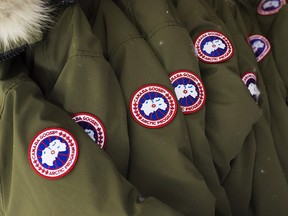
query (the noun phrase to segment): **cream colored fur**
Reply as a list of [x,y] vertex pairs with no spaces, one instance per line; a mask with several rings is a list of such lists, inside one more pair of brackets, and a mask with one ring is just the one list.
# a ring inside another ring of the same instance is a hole
[[49,16],[50,11],[51,13],[51,8],[46,5],[47,0],[0,0],[0,51],[6,51],[23,45],[28,43],[29,44],[41,39],[42,35],[42,30],[51,22]]

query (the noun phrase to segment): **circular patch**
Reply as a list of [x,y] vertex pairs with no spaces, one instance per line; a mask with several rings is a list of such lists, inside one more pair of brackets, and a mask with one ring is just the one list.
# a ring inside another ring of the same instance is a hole
[[144,86],[136,91],[131,98],[130,103],[130,110],[133,118],[141,125],[148,128],[159,128],[163,127],[171,122],[174,118],[177,112],[176,99],[170,91],[164,87],[160,85],[154,84],[150,84]]
[[259,62],[263,60],[266,56],[270,50],[271,48],[269,41],[263,36],[261,35],[253,35],[249,37],[249,42],[256,57],[257,62]]
[[89,113],[78,113],[73,116],[72,117],[73,120],[82,127],[82,128],[89,136],[101,149],[105,148],[106,144],[106,130],[104,126],[100,120],[95,116]]
[[260,92],[257,85],[257,78],[255,74],[251,72],[248,72],[246,73],[242,76],[242,80],[247,87],[251,95],[258,105],[258,101],[260,96]]
[[257,10],[258,14],[263,15],[272,15],[278,13],[278,12],[282,7],[282,6],[286,4],[286,0],[262,0],[259,4]]
[[181,107],[184,114],[190,114],[195,112],[199,110],[204,106],[206,99],[206,95],[203,83],[202,82],[198,76],[191,72],[186,70],[180,70],[175,72],[170,75],[170,82],[171,80],[173,86],[179,103]]
[[209,31],[204,33],[203,33],[199,36],[197,38],[194,45],[197,53],[198,58],[202,61],[208,63],[217,63],[226,61],[231,57],[233,56],[234,50],[232,45],[230,41],[226,36],[219,32],[213,31]]
[[62,177],[69,173],[75,165],[78,158],[78,144],[76,140],[70,133],[65,130],[61,128],[50,128],[42,131],[37,134],[34,138],[30,144],[28,152],[29,161],[32,167],[36,172],[39,175],[45,178],[52,179],[57,179]]

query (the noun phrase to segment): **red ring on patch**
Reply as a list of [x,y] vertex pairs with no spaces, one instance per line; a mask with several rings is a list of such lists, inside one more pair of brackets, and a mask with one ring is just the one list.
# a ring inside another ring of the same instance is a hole
[[60,178],[68,174],[74,167],[77,161],[78,157],[78,144],[75,138],[67,131],[61,128],[48,128],[41,131],[34,137],[29,146],[28,153],[28,157],[30,165],[39,176],[52,180]]
[[147,128],[160,128],[165,126],[171,122],[174,118],[176,114],[178,109],[175,96],[165,87],[157,84],[149,84],[142,87],[135,91],[130,100],[130,112],[135,121],[141,125]]
[[262,61],[267,55],[271,49],[271,46],[269,41],[268,40],[268,39],[261,35],[255,34],[257,35],[250,35],[248,39],[254,53],[257,61],[258,62]]
[[176,95],[179,103],[184,114],[189,114],[194,113],[201,109],[204,105],[206,100],[206,94],[205,90],[204,85],[199,77],[194,73],[190,71],[186,70],[180,70],[173,72],[170,76],[170,80],[175,90]]
[[196,52],[197,55],[200,60],[201,61],[207,63],[218,63],[226,61],[232,57],[234,53],[234,50],[232,44],[228,38],[223,34],[219,32],[215,31],[206,31],[208,32],[201,33],[196,39],[194,44]]
[[263,0],[258,4],[257,13],[260,15],[272,15],[278,13],[281,8],[286,4],[286,0]]
[[84,112],[80,112],[73,115],[72,118],[77,124],[81,126],[81,127],[98,146],[102,149],[104,149],[106,146],[106,130],[103,124],[100,119],[93,115],[89,113]]
[[244,83],[248,89],[250,93],[250,94],[253,98],[258,105],[259,98],[260,96],[260,92],[257,85],[257,79],[256,74],[255,74],[251,72],[248,72],[244,74],[241,78]]

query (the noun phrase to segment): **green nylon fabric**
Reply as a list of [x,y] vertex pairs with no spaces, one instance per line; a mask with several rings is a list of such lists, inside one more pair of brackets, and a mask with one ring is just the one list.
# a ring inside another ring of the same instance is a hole
[[[64,215],[70,216],[83,215],[124,215],[182,215],[153,197],[144,198],[126,179],[121,176],[114,163],[106,153],[98,147],[82,129],[71,118],[70,112],[73,108],[69,100],[61,101],[61,92],[67,83],[60,77],[53,77],[58,72],[54,70],[51,76],[57,80],[55,86],[43,85],[41,89],[29,76],[30,75],[41,84],[42,80],[37,80],[37,70],[48,74],[48,70],[63,68],[63,76],[69,72],[77,70],[75,66],[80,64],[107,72],[105,79],[110,79],[115,85],[112,90],[118,91],[116,81],[109,65],[97,52],[91,54],[91,49],[96,47],[96,43],[90,48],[91,38],[80,46],[76,42],[75,37],[80,37],[80,32],[86,34],[82,35],[83,41],[90,37],[84,28],[89,28],[78,18],[82,16],[78,6],[67,7],[55,27],[48,35],[47,40],[40,43],[37,52],[37,44],[34,51],[38,55],[28,58],[30,63],[24,62],[31,67],[27,68],[22,62],[22,56],[0,64],[0,156],[1,196],[0,212],[7,216],[23,215],[32,216],[40,215],[47,216],[53,215],[57,216]],[[52,127],[63,128],[71,133],[75,138],[79,146],[79,158],[74,168],[65,176],[56,180],[50,180],[40,177],[30,166],[28,156],[28,147],[34,136],[41,131]],[[43,54],[38,50],[45,49],[45,56],[51,60],[55,49],[52,45],[59,45],[59,51],[55,57],[56,64],[51,69],[48,64],[46,70],[38,65],[33,65],[33,60],[37,63]],[[67,34],[63,34],[67,43],[63,43],[58,34],[62,33],[59,25],[68,27]],[[69,111],[63,109],[68,104],[72,107]],[[67,89],[75,92],[74,97],[83,97],[81,94],[77,96],[74,89]],[[81,79],[82,77],[76,76],[69,81],[75,82],[75,78]],[[46,96],[50,101],[55,100],[56,105],[47,101]],[[55,92],[59,91],[59,96],[52,97]],[[60,44],[55,44],[56,38],[60,39]],[[47,82],[52,80],[47,75]],[[93,80],[91,85],[98,83]],[[57,98],[61,103],[56,104]],[[69,54],[71,58],[65,59]],[[57,35],[52,31],[58,31]],[[121,104],[121,96],[118,103]],[[63,83],[59,86],[58,81]],[[69,45],[71,41],[75,42]],[[73,98],[79,100],[82,98]]]
[[[232,202],[233,215],[254,215],[270,215],[276,211],[281,215],[285,215],[287,211],[287,207],[285,203],[287,203],[287,185],[284,180],[279,160],[275,152],[275,144],[269,127],[270,117],[268,101],[267,96],[261,75],[258,68],[255,64],[255,57],[251,59],[251,50],[247,47],[247,43],[245,40],[247,30],[241,35],[235,31],[236,23],[233,23],[233,20],[238,20],[240,15],[238,11],[234,11],[235,15],[232,17],[223,18],[228,26],[229,24],[229,30],[234,41],[235,46],[238,51],[239,67],[241,76],[245,72],[249,71],[258,72],[258,83],[262,93],[259,104],[264,113],[264,115],[267,119],[262,118],[253,126],[253,130],[244,143],[243,150],[233,162],[234,167],[224,183],[226,189],[229,194],[238,194],[234,196]],[[225,1],[221,6],[221,2],[215,0],[214,4],[217,5],[218,13],[223,17],[229,12],[233,11],[231,8],[226,8],[226,14],[224,5],[224,3],[228,4],[232,3]],[[238,167],[238,173],[237,170],[237,164],[246,164],[246,167],[250,167],[250,173],[246,172],[250,181],[250,187],[242,177],[246,178],[243,172],[243,167]],[[255,158],[250,158],[251,163],[254,163],[254,167],[249,164],[246,157],[255,153]],[[245,152],[248,148],[252,148],[250,152]],[[244,25],[240,25],[240,29],[242,30]],[[213,12],[209,12],[210,17]],[[246,187],[246,192],[242,190]],[[242,193],[246,197],[241,197]],[[245,20],[248,24],[249,19]],[[239,187],[234,187],[238,184]]]
[[[166,71],[168,75],[180,70],[187,70],[191,71],[199,77],[201,76],[197,58],[188,32],[181,23],[176,12],[176,10],[170,1],[164,0],[159,1],[149,0],[138,0],[136,1],[132,0],[128,1],[118,0],[117,3],[123,10],[138,29],[149,45]],[[212,193],[216,199],[216,204],[215,215],[231,215],[230,205],[224,189],[220,184],[215,167],[214,166],[211,154],[210,146],[205,134],[205,111],[206,107],[204,106],[197,112],[190,114],[184,115],[185,121],[187,126],[190,139],[190,143],[192,150],[194,164],[200,172]]]
[[[254,137],[250,135],[250,130],[244,138],[243,143],[238,143],[237,149],[239,151],[233,153],[236,154],[231,156],[227,150],[230,146],[230,140],[224,143],[225,140],[221,139],[215,139],[216,143],[210,141],[210,145],[221,144],[226,157],[231,157],[230,161],[225,162],[230,166],[225,176],[220,176],[221,182],[225,189],[231,205],[232,215],[247,215],[249,208],[249,204],[251,196],[252,185],[253,167],[254,164],[256,147],[254,141]],[[201,8],[199,14],[202,14],[203,20],[192,23],[196,16],[188,15],[188,11],[184,16],[186,15],[184,22],[193,24],[193,25],[197,26],[196,30],[191,29],[191,35],[194,35],[194,30],[197,35],[197,28],[201,28],[202,32],[214,29],[214,30],[219,29],[226,35],[231,34],[230,39],[231,41],[233,39],[232,35],[227,29],[227,27],[214,11],[209,7],[211,6],[202,1],[202,5],[186,1],[185,4],[183,1],[178,4],[184,8],[189,6],[188,10],[194,7]],[[231,73],[239,74],[238,67],[238,63],[237,59],[238,55],[234,45],[234,56],[229,61],[231,66],[226,62],[215,64],[199,63],[202,74],[207,71],[218,69],[220,75],[223,67],[224,68]],[[223,118],[223,114],[235,117],[237,117],[239,110],[235,109],[233,114],[232,110],[228,113],[220,112],[218,111],[217,115]],[[229,127],[234,126],[230,122],[230,126],[227,123],[226,128],[222,128],[222,133],[226,133],[225,136],[235,136],[234,133],[229,133]],[[215,86],[217,88],[222,88],[228,90],[225,85],[217,84],[210,81],[206,83],[205,86]],[[226,83],[230,82],[233,83],[234,81],[226,75],[224,79]],[[213,150],[213,146],[212,148],[212,153],[217,166],[217,156]],[[209,118],[206,118],[206,125],[213,124]],[[233,88],[234,93],[231,91],[232,94],[240,93],[238,89]],[[249,104],[251,98],[247,98],[245,103],[243,105]],[[258,109],[256,108],[255,103],[250,105],[254,110]],[[214,95],[211,101],[216,101],[216,95]],[[243,83],[238,87],[242,92]],[[217,100],[221,99],[221,94],[218,94]],[[207,100],[207,114],[209,109],[209,105]],[[243,90],[245,93],[247,96],[247,90]],[[213,103],[210,107],[210,109],[213,109]],[[205,83],[205,77],[202,75],[204,82]],[[209,93],[207,90],[207,99]],[[210,14],[206,18],[205,15]],[[180,14],[182,11],[178,10]],[[207,24],[204,24],[206,20]],[[250,122],[250,128],[252,124]],[[224,96],[222,92],[222,97]]]
[[[275,61],[277,68],[284,83],[286,90],[286,95],[288,95],[288,83],[287,62],[287,50],[288,46],[286,42],[288,34],[288,28],[287,30],[288,20],[287,16],[288,8],[288,4],[286,4],[278,13],[275,18],[269,31],[267,34],[267,36],[269,39],[272,47],[272,51]],[[288,101],[288,100],[287,96],[286,99],[286,105]]]
[[27,55],[27,61],[31,70],[31,75],[36,82],[45,94],[46,98],[68,112],[71,116],[80,112],[92,114],[98,118],[103,124],[106,131],[106,146],[105,151],[111,158],[123,176],[127,177],[130,148],[127,127],[127,119],[126,110],[122,93],[118,81],[109,64],[103,55],[103,50],[99,41],[92,33],[90,26],[81,10],[79,6],[72,6],[67,8],[58,20],[54,28],[49,31],[45,39],[33,47],[33,48]]
[[[178,111],[172,122],[162,128],[152,129],[140,125],[133,119],[131,115],[128,116],[129,136],[131,145],[131,151],[129,175],[129,181],[137,187],[142,194],[154,196],[174,208],[186,215],[214,215],[215,203],[215,199],[208,188],[203,178],[194,165],[192,159],[192,154],[189,137],[184,117],[179,108]],[[172,92],[172,85],[166,72],[147,43],[122,11],[112,1],[101,1],[98,6],[96,20],[93,26],[95,34],[102,39],[102,43],[106,49],[106,54],[119,80],[125,98],[127,110],[130,108],[130,100],[134,92],[138,89],[147,84],[159,84],[166,87]]]
[[[231,34],[238,53],[239,65],[239,69],[241,77],[248,72],[252,72],[257,75],[258,81],[257,83],[261,92],[261,96],[258,102],[259,107],[263,110],[264,115],[253,127],[253,131],[249,136],[254,138],[246,143],[250,146],[254,145],[256,148],[255,162],[253,162],[254,166],[252,170],[251,177],[253,187],[245,200],[241,195],[234,205],[245,202],[249,205],[238,209],[234,207],[233,215],[248,215],[250,205],[256,215],[271,215],[273,211],[279,211],[279,215],[287,212],[287,184],[277,155],[275,149],[275,145],[268,122],[267,122],[270,118],[268,99],[264,84],[253,52],[246,40],[246,31],[243,31],[245,25],[236,4],[232,2],[222,1],[210,1],[209,3],[214,8],[219,16],[223,19]],[[243,178],[243,173],[239,172],[239,176],[232,177],[228,185],[232,183],[232,185],[239,179]],[[246,181],[241,180],[239,184],[245,184],[241,187],[237,187],[244,190]],[[235,192],[235,187],[230,187],[231,192]],[[225,184],[225,188],[227,188],[227,181]]]
[[[288,135],[286,131],[286,127],[288,126],[288,111],[286,102],[287,96],[287,92],[283,81],[281,77],[273,56],[273,51],[274,50],[270,51],[262,61],[258,63],[259,68],[265,84],[269,103],[270,107],[271,123],[271,128],[275,145],[276,150],[282,167],[285,175],[286,179],[288,179],[288,161],[285,152],[288,152],[288,144],[287,146]],[[259,26],[251,8],[249,2],[240,2],[239,6],[244,20],[246,24],[247,31],[249,35],[262,34],[260,30]]]
[[281,12],[283,7],[285,7],[286,1],[282,6],[283,0],[281,0],[274,3],[278,3],[279,5],[277,10],[280,10],[277,12],[273,12],[273,14],[265,15],[259,14],[257,11],[257,9],[261,2],[261,0],[248,0],[250,4],[250,7],[252,7],[254,11],[255,15],[262,33],[265,35],[269,34],[269,31],[270,33],[272,27],[275,26],[274,23],[275,18],[277,17],[279,13],[284,13],[286,12]]
[[[286,154],[288,150],[287,82],[286,73],[287,64],[286,55],[288,47],[283,43],[287,38],[287,4],[277,14],[270,16],[260,16],[256,11],[260,0],[172,0],[113,0],[84,0],[80,2],[84,14],[78,4],[68,6],[59,16],[54,27],[50,28],[44,39],[28,48],[25,54],[0,64],[0,216],[29,216],[128,215],[198,215],[268,216],[276,214],[286,216],[288,211],[288,160]],[[191,70],[201,78],[204,83],[207,95],[206,105],[196,113],[184,116],[179,105],[177,114],[172,122],[162,128],[151,129],[140,125],[132,118],[130,111],[130,99],[135,91],[147,84],[161,85],[174,92],[168,75],[180,69]],[[56,180],[40,178],[29,164],[28,153],[29,144],[38,132],[52,127],[58,127],[69,131],[76,139],[79,146],[79,157],[76,165],[68,175]],[[199,34],[210,30],[221,32],[232,42],[234,54],[229,60],[216,64],[208,64],[197,60],[193,42]],[[100,149],[72,119],[72,115],[79,112],[86,112],[95,115],[102,121],[107,133],[107,145],[105,150]],[[272,49],[263,61],[257,63],[246,37],[255,34],[263,34],[271,41]],[[248,72],[253,72],[257,77],[257,84],[261,94],[257,105],[240,78]]]
[[[227,61],[216,64],[209,64],[199,61],[200,72],[207,91],[206,114],[206,134],[211,147],[212,157],[218,172],[221,184],[223,182],[231,170],[231,161],[237,157],[242,148],[244,141],[251,130],[253,124],[261,117],[262,113],[255,103],[252,99],[239,76],[237,57],[237,53],[234,47],[234,55]],[[230,33],[221,20],[216,16],[211,15],[207,9],[198,1],[181,0],[176,4],[177,11],[183,23],[188,30],[193,41],[201,33],[211,30],[222,32],[233,43]],[[197,13],[190,12],[194,8],[198,8]]]
[[[0,123],[0,169],[4,207],[1,209],[5,216],[13,216],[17,215],[28,216],[34,216],[38,215],[49,216],[53,215],[57,216],[64,215],[70,216],[89,215],[161,215],[180,215],[166,205],[153,198],[142,199],[137,190],[120,175],[112,161],[75,123],[65,111],[45,100],[38,86],[27,76],[28,72],[25,67],[20,61],[14,59],[8,76],[0,81],[1,108]],[[65,176],[56,180],[50,180],[40,177],[30,166],[27,153],[29,144],[38,132],[51,127],[63,128],[74,136],[79,145],[79,158],[74,168]],[[0,73],[4,73],[3,68],[2,62]]]

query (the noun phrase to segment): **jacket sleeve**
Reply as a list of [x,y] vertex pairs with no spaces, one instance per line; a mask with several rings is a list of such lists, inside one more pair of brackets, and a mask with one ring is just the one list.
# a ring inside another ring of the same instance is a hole
[[[91,32],[91,28],[85,16],[78,5],[74,5],[66,8],[57,21],[54,27],[47,34],[45,39],[26,52],[28,57],[26,63],[33,59],[33,63],[29,64],[29,69],[30,75],[33,79],[40,87],[46,99],[60,107],[69,113],[74,120],[85,130],[94,133],[94,140],[110,157],[122,175],[127,178],[130,148],[128,133],[126,109],[122,92],[118,81],[109,63],[105,58],[103,54],[103,48],[97,37]],[[85,121],[86,117],[93,121]]]
[[179,215],[174,210],[153,198],[143,198],[134,187],[121,177],[108,156],[97,146],[93,142],[80,127],[76,126],[76,124],[67,113],[45,100],[38,86],[26,76],[25,68],[17,62],[13,62],[12,68],[9,72],[9,78],[0,81],[0,156],[1,160],[0,169],[2,192],[2,197],[4,205],[2,210],[6,216],[22,215],[33,216],[39,215],[48,216],[52,215],[57,216],[64,215],[75,216],[83,215],[87,216],[94,215]]
[[[218,16],[212,15],[202,1],[179,1],[175,5],[180,18],[192,38],[199,61],[200,72],[207,91],[206,112],[206,134],[211,147],[212,156],[220,178],[220,182],[223,182],[231,169],[231,161],[236,158],[240,151],[247,136],[250,132],[253,124],[258,121],[263,114],[252,99],[239,76],[237,56],[231,36],[227,28]],[[223,54],[215,52],[209,49],[209,41],[213,38],[219,37],[221,40],[226,41],[225,50]],[[191,13],[192,8],[197,8],[200,13]]]
[[[173,91],[172,85],[166,72],[159,62],[150,47],[124,13],[111,1],[101,1],[97,9],[95,9],[96,19],[92,29],[106,47],[105,51],[119,81],[124,97],[128,114],[129,139],[131,146],[131,153],[128,180],[138,188],[141,193],[153,196],[164,202],[186,215],[215,215],[215,198],[207,186],[205,181],[193,163],[190,140],[183,114],[178,107]],[[157,99],[163,100],[160,104],[156,105]],[[152,107],[151,112],[149,107]]]
[[[136,25],[143,36],[166,71],[174,88],[177,98],[185,119],[190,139],[190,143],[193,155],[193,163],[197,168],[205,180],[209,188],[215,197],[216,201],[216,214],[225,215],[231,215],[230,205],[224,188],[220,184],[214,164],[212,159],[210,145],[205,134],[206,94],[205,87],[201,78],[198,60],[193,50],[192,43],[189,33],[179,20],[178,15],[172,3],[166,0],[132,0],[128,1],[124,0],[116,0],[117,3]],[[182,94],[179,89],[183,90],[183,84],[192,83],[199,93],[196,95]],[[198,91],[202,87],[205,91]]]

